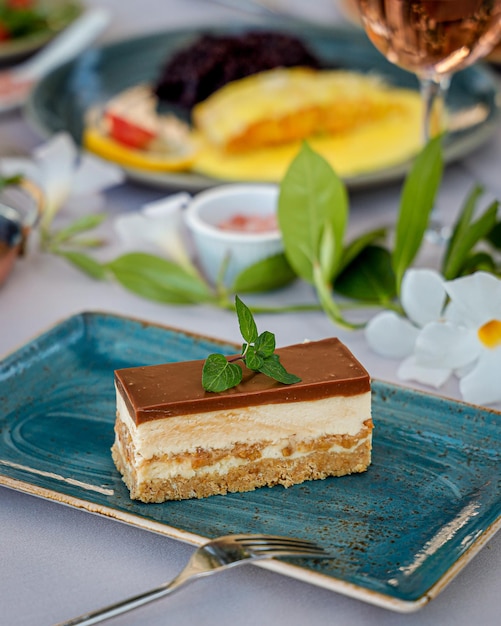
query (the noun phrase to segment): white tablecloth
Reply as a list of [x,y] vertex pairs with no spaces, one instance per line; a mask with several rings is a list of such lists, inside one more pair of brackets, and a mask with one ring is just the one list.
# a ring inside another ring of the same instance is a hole
[[[102,517],[0,487],[0,596],[1,600],[0,623],[9,626],[46,626],[153,586],[173,576],[183,567],[193,547]],[[495,537],[437,599],[416,614],[399,615],[253,566],[200,581],[185,591],[115,620],[117,624],[131,625],[256,624],[292,625],[444,625],[465,626],[478,622],[488,626],[499,623],[499,591],[501,583],[501,536]],[[237,324],[232,314],[205,307],[174,307],[158,305],[138,298],[111,284],[92,281],[60,259],[34,251],[18,264],[9,282],[0,290],[0,356],[6,355],[30,339],[71,314],[88,310],[118,312],[229,340],[239,340]],[[102,41],[163,29],[248,18],[235,11],[201,0],[144,0],[140,2],[113,0],[94,0],[88,4],[109,6],[114,12],[114,20]],[[258,318],[259,326],[275,332],[280,345],[337,334],[345,341],[374,377],[396,382],[396,364],[370,353],[361,333],[340,332],[321,313],[289,314],[279,316],[263,315]],[[445,218],[451,220],[474,181],[482,181],[493,194],[501,194],[501,129],[492,140],[472,155],[447,169],[439,199]],[[384,188],[352,194],[351,232],[390,222],[396,211],[400,187],[397,183]],[[0,153],[28,152],[42,140],[17,111],[0,117]],[[111,218],[121,212],[137,210],[144,202],[162,197],[167,192],[126,184],[106,193],[106,209]],[[308,4],[312,18],[333,22],[340,18],[334,2],[314,0]],[[292,302],[311,299],[310,288],[298,284],[279,296]],[[439,392],[457,399],[457,385],[452,381]],[[278,295],[269,296],[262,301],[274,304]]]

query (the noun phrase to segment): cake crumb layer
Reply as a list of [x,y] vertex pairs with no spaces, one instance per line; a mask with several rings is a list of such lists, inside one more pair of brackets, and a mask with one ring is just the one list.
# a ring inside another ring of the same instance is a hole
[[177,500],[207,497],[213,495],[222,495],[233,492],[248,492],[264,486],[272,487],[278,485],[289,487],[308,481],[342,476],[366,471],[371,461],[371,439],[369,435],[354,451],[348,451],[333,454],[326,451],[312,452],[308,455],[297,458],[268,459],[258,459],[230,469],[226,473],[208,472],[189,478],[179,475],[168,480],[154,479],[143,481],[136,481],[126,461],[122,456],[120,448],[115,444],[112,449],[113,460],[121,473],[130,492],[131,498],[147,503],[159,503],[169,500]]

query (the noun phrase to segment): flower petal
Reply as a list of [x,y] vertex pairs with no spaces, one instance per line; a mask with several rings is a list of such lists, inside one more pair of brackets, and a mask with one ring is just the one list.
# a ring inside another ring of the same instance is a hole
[[387,311],[380,313],[370,320],[365,329],[365,336],[368,343],[372,350],[383,356],[393,358],[402,358],[411,354],[413,350],[418,331],[409,321],[393,312]]
[[130,249],[140,249],[150,252],[160,252],[187,269],[191,268],[191,263],[183,236],[184,232],[184,224],[182,220],[182,210],[190,199],[189,193],[180,193],[165,199],[144,205],[140,213],[119,216],[115,221],[116,230],[123,244]]
[[114,226],[118,236],[123,246],[128,250],[147,251],[151,252],[154,245],[153,239],[155,234],[155,229],[150,222],[146,219],[144,215],[140,213],[132,213],[118,216],[115,220]]
[[[453,304],[454,319],[463,319],[465,324],[472,326],[479,327],[485,323],[494,319],[501,319],[501,280],[493,275],[485,272],[478,272],[474,274],[444,283]],[[452,315],[449,310],[448,315]]]
[[444,384],[448,379],[453,371],[449,368],[438,368],[426,367],[418,363],[415,356],[413,355],[402,361],[397,371],[397,376],[403,380],[411,380],[419,382],[435,388],[438,388]]
[[82,155],[77,169],[75,175],[71,191],[71,196],[90,195],[98,193],[108,188],[119,184],[123,182],[125,177],[123,170],[119,167],[91,155]]
[[460,379],[460,391],[464,400],[470,403],[484,405],[501,402],[501,348],[494,350],[484,350],[475,367],[467,374]]
[[49,222],[54,215],[62,206],[70,194],[77,161],[77,148],[68,133],[60,133],[34,151],[34,157],[41,171],[43,180],[43,186],[46,196],[47,207],[44,219]]
[[416,340],[415,354],[418,362],[423,366],[454,369],[461,368],[475,361],[481,352],[481,346],[476,335],[476,331],[447,322],[432,322],[424,327],[420,332]]
[[444,281],[441,275],[436,271],[429,269],[410,269],[405,274],[402,283],[401,299],[403,307],[407,315],[417,326],[422,327],[427,323],[433,321],[438,321],[441,316],[447,295],[444,286]]

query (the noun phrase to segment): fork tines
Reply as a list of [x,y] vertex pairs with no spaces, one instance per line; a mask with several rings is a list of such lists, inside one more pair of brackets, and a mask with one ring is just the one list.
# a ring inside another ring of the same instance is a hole
[[314,542],[293,537],[288,537],[272,535],[243,535],[235,537],[235,540],[243,546],[253,551],[262,553],[275,552],[282,552],[300,554],[312,554],[325,555],[326,553],[324,549]]

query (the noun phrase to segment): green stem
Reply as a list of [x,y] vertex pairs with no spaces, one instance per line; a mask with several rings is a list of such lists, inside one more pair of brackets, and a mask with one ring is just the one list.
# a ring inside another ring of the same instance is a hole
[[50,232],[45,229],[46,228],[41,227],[39,233],[40,231],[40,247],[42,251],[52,252],[52,240]]
[[[275,314],[295,312],[310,312],[323,310],[321,306],[317,304],[296,304],[292,305],[288,305],[275,307],[261,306],[259,305],[255,306],[253,305],[249,306],[253,313],[264,314]],[[224,309],[231,311],[235,310],[234,304],[228,300],[219,300],[219,306]]]
[[313,268],[313,276],[314,286],[321,305],[324,311],[332,322],[341,327],[346,329],[353,330],[363,328],[364,324],[354,324],[344,319],[332,295],[332,289],[331,285],[326,283],[323,276],[322,270],[319,264],[315,264]]

